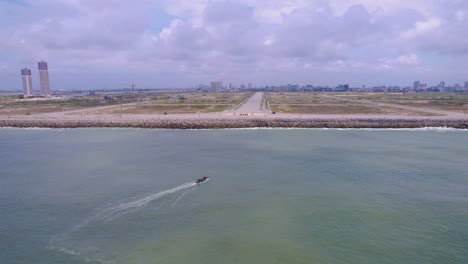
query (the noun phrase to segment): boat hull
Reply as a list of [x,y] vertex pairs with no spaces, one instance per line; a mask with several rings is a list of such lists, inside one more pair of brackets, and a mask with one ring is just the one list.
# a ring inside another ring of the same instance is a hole
[[205,183],[211,179],[209,178],[206,179],[202,181],[199,181],[197,180],[196,184],[201,184]]

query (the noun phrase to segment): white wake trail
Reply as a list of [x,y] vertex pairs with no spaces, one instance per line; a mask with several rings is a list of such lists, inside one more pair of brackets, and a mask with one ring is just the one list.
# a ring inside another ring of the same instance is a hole
[[180,195],[181,196],[177,198],[179,199],[175,199],[177,200],[170,206],[175,206],[186,194],[192,190],[194,189],[189,189],[187,190]]
[[103,221],[110,221],[116,218],[124,215],[139,209],[139,208],[147,206],[151,202],[156,200],[164,196],[175,193],[179,191],[191,188],[197,186],[197,184],[193,182],[189,182],[191,183],[186,183],[171,189],[167,190],[157,193],[153,194],[128,202],[123,203],[110,207],[104,209],[100,211],[93,216],[74,228],[73,227],[73,232],[87,225],[92,222]]
[[[172,206],[173,206],[187,193],[194,187],[198,185],[193,182],[186,183],[171,189],[163,191],[140,198],[126,199],[118,204],[96,209],[92,215],[81,223],[70,230],[60,235],[55,236],[51,238],[47,247],[49,250],[56,250],[67,255],[84,258],[87,262],[110,263],[98,257],[94,257],[92,252],[87,252],[86,248],[79,250],[83,246],[76,242],[82,242],[79,238],[82,231],[90,225],[92,228],[94,224],[102,224],[106,222],[111,221],[117,218],[135,211],[162,197],[184,190],[185,190]],[[156,208],[160,208],[164,206],[163,204]]]
[[144,197],[137,200],[118,205],[114,207],[108,208],[107,210],[111,212],[116,212],[128,209],[145,206],[152,201],[164,196],[170,194],[186,189],[196,186],[198,184],[191,182],[193,183],[186,183],[172,189],[164,191]]

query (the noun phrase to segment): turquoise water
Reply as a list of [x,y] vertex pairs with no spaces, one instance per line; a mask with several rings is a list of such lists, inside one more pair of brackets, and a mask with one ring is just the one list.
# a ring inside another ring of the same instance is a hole
[[[65,130],[17,129],[0,129],[0,264],[17,263],[468,263],[468,132],[447,130],[216,130],[195,131],[126,129],[75,129]],[[197,186],[192,181],[205,175],[211,176],[210,182]]]

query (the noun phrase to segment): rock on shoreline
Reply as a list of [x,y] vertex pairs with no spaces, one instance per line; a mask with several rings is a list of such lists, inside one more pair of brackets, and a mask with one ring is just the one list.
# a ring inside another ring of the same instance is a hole
[[95,128],[100,127],[105,128],[109,127],[122,128],[147,128],[170,129],[215,129],[238,128],[344,128],[413,128],[436,127],[444,127],[462,129],[468,129],[468,120],[456,120],[392,119],[291,119],[191,119],[137,120],[118,119],[112,120],[42,120],[23,120],[14,119],[10,120],[0,120],[0,127],[8,127],[29,128],[33,127],[46,128]]

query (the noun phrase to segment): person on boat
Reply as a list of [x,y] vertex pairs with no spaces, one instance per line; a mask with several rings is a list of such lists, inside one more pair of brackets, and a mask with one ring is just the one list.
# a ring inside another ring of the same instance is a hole
[[201,183],[207,180],[209,178],[206,176],[202,177],[204,178],[197,179],[197,183]]

